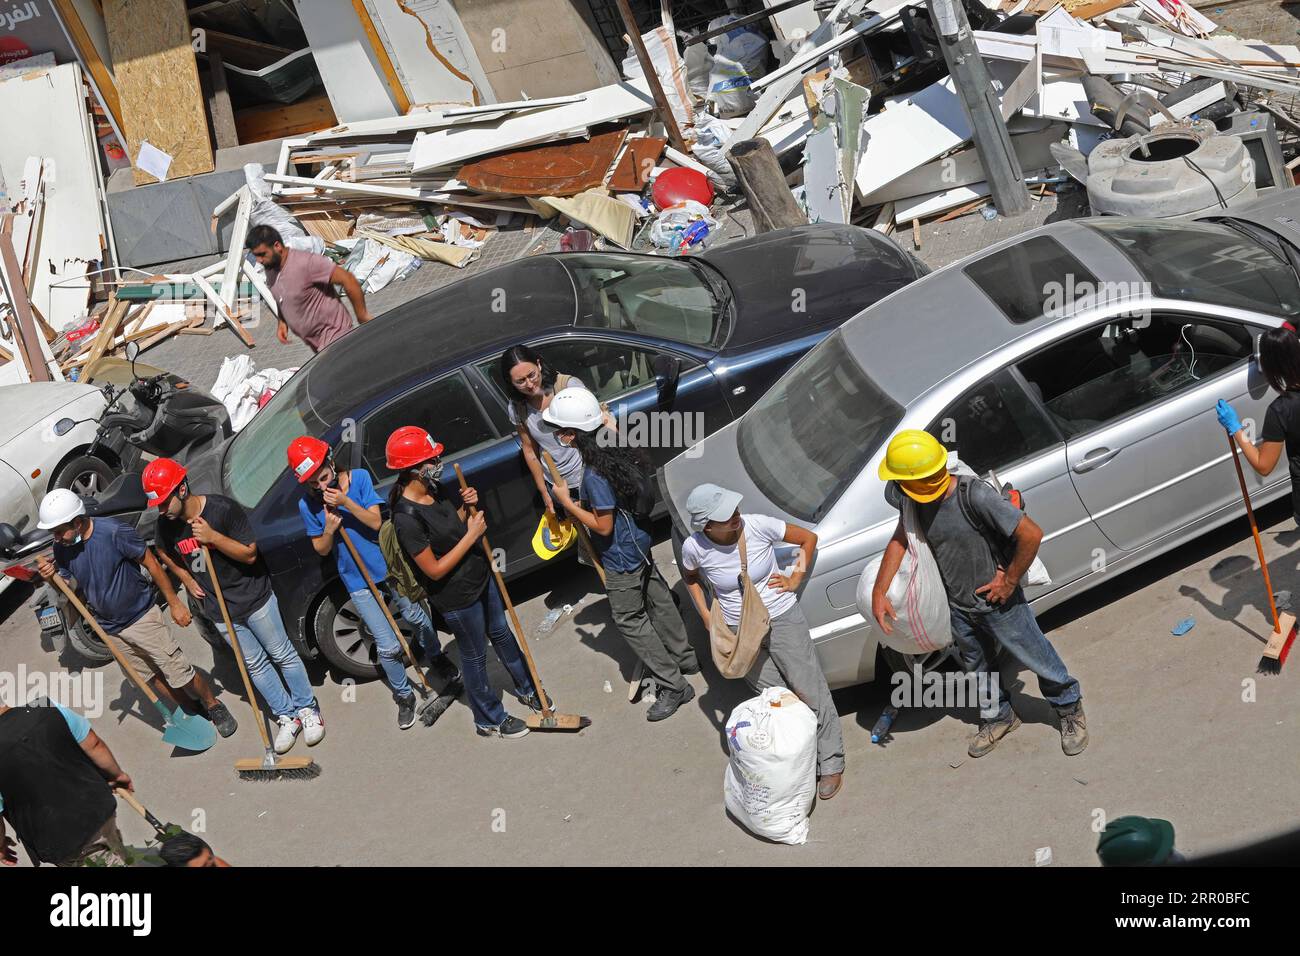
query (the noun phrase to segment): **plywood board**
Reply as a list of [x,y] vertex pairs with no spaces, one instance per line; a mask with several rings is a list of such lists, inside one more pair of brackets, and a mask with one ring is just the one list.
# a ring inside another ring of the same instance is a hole
[[[184,0],[103,0],[104,14],[127,141],[128,154],[135,165],[144,141],[172,157],[167,179],[213,172],[214,158],[209,139],[205,110]],[[137,185],[159,181],[137,167],[133,173]]]

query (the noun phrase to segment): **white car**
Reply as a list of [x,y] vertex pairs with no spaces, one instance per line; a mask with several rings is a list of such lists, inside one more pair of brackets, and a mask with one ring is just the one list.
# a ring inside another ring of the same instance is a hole
[[[0,519],[24,531],[34,528],[38,506],[46,491],[55,486],[68,487],[85,496],[102,491],[117,473],[113,463],[86,455],[98,429],[95,420],[106,407],[103,393],[93,386],[68,382],[47,382],[0,386]],[[54,424],[65,417],[80,423],[61,437],[54,432]],[[13,580],[0,575],[0,591]]]

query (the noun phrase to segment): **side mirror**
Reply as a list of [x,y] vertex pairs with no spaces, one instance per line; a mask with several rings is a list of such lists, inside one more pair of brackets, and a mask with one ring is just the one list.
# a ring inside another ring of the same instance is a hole
[[682,362],[679,358],[662,355],[658,355],[653,359],[652,364],[655,375],[659,399],[660,407],[671,407],[675,399],[682,366]]
[[66,435],[74,429],[77,423],[73,420],[69,418],[62,418],[54,424],[53,429],[55,435],[61,437]]
[[133,363],[138,356],[140,351],[140,347],[137,341],[131,341],[126,345],[125,354],[128,360]]
[[21,538],[21,534],[16,527],[8,523],[0,523],[0,552],[6,551],[12,548]]

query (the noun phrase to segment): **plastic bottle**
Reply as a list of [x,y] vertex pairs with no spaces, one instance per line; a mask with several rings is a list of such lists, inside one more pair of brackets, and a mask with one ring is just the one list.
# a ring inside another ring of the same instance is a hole
[[871,743],[878,743],[886,737],[898,713],[898,708],[891,706],[887,706],[884,711],[871,730]]

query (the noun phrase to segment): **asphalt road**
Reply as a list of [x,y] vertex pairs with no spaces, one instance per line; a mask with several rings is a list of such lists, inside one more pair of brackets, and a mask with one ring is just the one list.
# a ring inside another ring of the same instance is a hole
[[[435,727],[398,731],[389,693],[377,682],[350,687],[319,666],[311,667],[329,734],[311,753],[324,772],[311,782],[248,783],[237,780],[232,763],[261,753],[231,656],[223,654],[214,671],[242,728],[203,755],[175,753],[161,742],[157,721],[113,664],[103,668],[106,712],[93,721],[157,816],[203,833],[220,854],[239,865],[626,864],[982,865],[1033,866],[1036,848],[1051,847],[1054,865],[1096,866],[1094,821],[1134,813],[1173,820],[1179,849],[1194,855],[1280,832],[1298,824],[1292,797],[1300,780],[1300,656],[1279,677],[1254,677],[1269,613],[1244,519],[1044,615],[1043,625],[1082,685],[1092,739],[1084,755],[1063,756],[1053,716],[1031,678],[1004,670],[1024,725],[981,760],[967,758],[964,743],[976,720],[974,711],[905,710],[887,747],[871,745],[869,733],[888,691],[880,684],[836,692],[849,761],[843,791],[813,812],[809,843],[793,848],[758,840],[726,816],[722,805],[725,718],[749,691],[713,672],[699,621],[690,625],[706,671],[692,679],[698,698],[664,723],[645,722],[645,705],[625,701],[632,656],[614,628],[592,573],[570,561],[513,587],[529,635],[550,606],[582,600],[551,634],[532,643],[543,678],[562,711],[591,716],[593,725],[577,735],[535,733],[513,742],[476,737],[467,706],[457,702]],[[0,674],[61,668],[55,652],[43,647],[22,587],[0,594]],[[1300,592],[1300,535],[1282,503],[1262,512],[1275,588]],[[199,667],[211,669],[214,653],[191,627],[181,641]],[[118,817],[127,840],[141,846],[152,832],[125,806]],[[655,549],[670,582],[678,579],[666,541]],[[1169,630],[1189,615],[1197,625],[1181,638]]]

